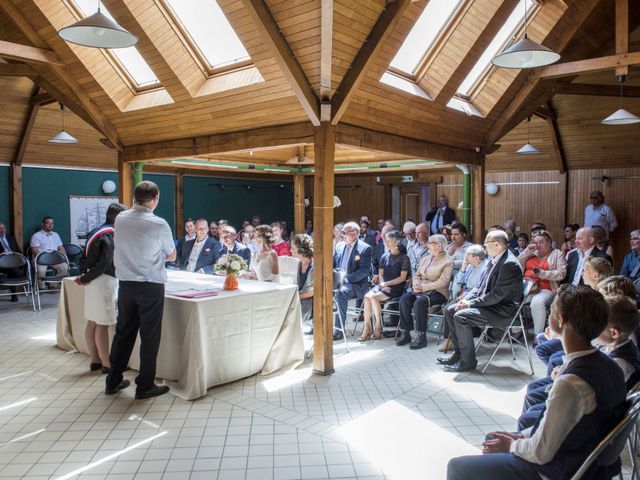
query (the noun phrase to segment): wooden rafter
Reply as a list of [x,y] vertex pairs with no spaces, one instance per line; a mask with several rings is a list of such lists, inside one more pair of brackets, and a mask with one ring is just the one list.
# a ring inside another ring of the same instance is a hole
[[344,114],[356,90],[364,78],[369,67],[373,62],[384,43],[397,24],[406,8],[411,4],[411,0],[394,0],[388,4],[379,17],[365,42],[356,55],[349,69],[336,90],[332,100],[332,124],[336,125]]
[[332,73],[333,51],[333,13],[334,9],[333,0],[321,0],[321,47],[320,70],[320,95],[321,121],[331,121],[331,116]]
[[282,34],[276,22],[264,0],[242,0],[242,2],[259,31],[263,39],[270,49],[275,60],[300,102],[312,124],[316,126],[320,126],[320,103],[302,68],[296,59],[289,45]]
[[618,69],[620,67],[626,67],[640,64],[640,52],[630,52],[622,54],[600,57],[552,65],[540,69],[535,73],[535,78],[547,79],[574,76],[579,74]]
[[[615,54],[621,54],[628,53],[629,49],[629,9],[628,0],[616,0],[615,7],[616,16],[615,23]],[[625,75],[625,76],[629,74],[629,66],[616,67],[615,74],[616,76]]]
[[[31,135],[36,118],[40,108],[40,103],[30,103],[27,114],[13,160],[12,165],[21,166]],[[40,87],[34,86],[30,99],[36,98]]]
[[43,92],[33,96],[30,98],[29,103],[31,105],[37,104],[43,106],[56,102],[56,99],[47,92]]
[[0,41],[0,57],[30,63],[54,64],[55,65],[64,66],[64,64],[57,55],[56,53],[51,50],[24,45],[1,40]]
[[568,169],[568,164],[566,154],[562,140],[557,120],[557,115],[550,99],[547,103],[547,108],[551,115],[546,120],[551,130],[552,136],[552,141],[558,165],[558,171],[562,174],[566,173]]
[[[557,90],[557,94],[575,95],[594,96],[609,96],[616,97],[620,96],[620,87],[613,85],[585,84],[579,83],[566,83],[559,86]],[[624,97],[640,97],[640,87],[636,86],[629,86],[625,85],[624,90]]]
[[32,69],[30,65],[15,63],[10,64],[8,63],[6,64],[0,63],[0,76],[25,76],[29,77],[33,76],[37,76],[37,73]]

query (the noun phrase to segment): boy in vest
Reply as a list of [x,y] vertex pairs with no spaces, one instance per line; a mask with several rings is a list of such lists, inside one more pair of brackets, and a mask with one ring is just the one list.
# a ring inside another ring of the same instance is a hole
[[[595,447],[623,416],[625,411],[626,387],[623,373],[608,356],[592,347],[591,343],[608,325],[609,308],[603,296],[589,287],[564,284],[560,289],[553,303],[550,318],[551,329],[561,340],[566,354],[549,394],[544,410],[532,428],[519,433],[492,432],[484,443],[483,455],[457,457],[449,461],[447,476],[448,480],[504,480],[516,478],[528,480],[539,480],[543,477],[552,480],[566,479],[572,475]],[[585,478],[611,478],[614,472],[602,472],[603,467],[592,465]]]

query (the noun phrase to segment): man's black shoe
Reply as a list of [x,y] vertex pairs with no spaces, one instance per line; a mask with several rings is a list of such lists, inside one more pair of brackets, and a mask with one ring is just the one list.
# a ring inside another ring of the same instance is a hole
[[14,295],[11,296],[11,300],[9,301],[13,302],[17,302],[19,301],[18,296],[14,294]]
[[398,346],[403,346],[407,344],[411,343],[412,339],[411,338],[410,332],[409,330],[405,330],[403,329],[399,338],[397,339],[396,344]]
[[344,338],[342,332],[340,331],[335,331],[333,334],[333,341],[338,341],[343,339]]
[[139,392],[140,391],[136,391],[135,395],[135,399],[144,399],[162,395],[168,393],[170,389],[168,386],[165,385],[161,386],[155,385],[147,390]]
[[444,356],[440,357],[439,356],[436,360],[438,364],[448,366],[446,365],[451,365],[455,364],[459,362],[460,358],[459,356],[455,354],[447,357]]
[[464,372],[471,371],[475,370],[475,369],[477,365],[467,365],[461,362],[458,362],[451,365],[445,365],[445,370],[447,371],[459,373]]
[[126,379],[123,379],[117,386],[113,387],[107,387],[105,390],[105,394],[110,395],[112,395],[130,386],[130,381]]
[[411,343],[409,348],[412,349],[421,349],[426,347],[427,345],[426,333],[424,332],[417,332],[417,334],[415,338]]

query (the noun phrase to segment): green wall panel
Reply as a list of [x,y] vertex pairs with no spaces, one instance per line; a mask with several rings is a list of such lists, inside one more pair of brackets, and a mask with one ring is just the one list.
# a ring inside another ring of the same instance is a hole
[[191,217],[195,219],[201,217],[205,218],[210,221],[225,218],[238,229],[244,219],[250,220],[253,215],[258,214],[264,223],[280,220],[286,220],[291,229],[293,225],[293,182],[222,179],[211,177],[184,176],[183,193],[183,212],[184,218]]
[[0,166],[0,222],[4,223],[9,231],[11,232],[10,211],[10,167],[6,166]]

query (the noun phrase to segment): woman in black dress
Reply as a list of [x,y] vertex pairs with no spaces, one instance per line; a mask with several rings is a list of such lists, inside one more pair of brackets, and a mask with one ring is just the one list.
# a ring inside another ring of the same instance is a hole
[[401,234],[395,229],[384,234],[383,240],[387,249],[380,261],[378,276],[380,283],[367,293],[364,298],[364,330],[362,336],[357,339],[364,342],[371,337],[372,329],[371,322],[372,314],[376,319],[375,332],[372,339],[380,339],[382,335],[382,321],[381,304],[392,298],[400,297],[404,291],[408,273],[410,269],[410,261],[404,250],[401,250]]

